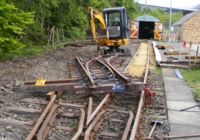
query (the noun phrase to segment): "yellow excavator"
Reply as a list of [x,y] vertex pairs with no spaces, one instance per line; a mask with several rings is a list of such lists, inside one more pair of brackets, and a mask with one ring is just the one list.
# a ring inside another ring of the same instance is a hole
[[[107,51],[105,48],[104,50],[104,54],[115,51],[120,52],[124,52],[124,50],[118,48],[122,45],[127,45],[128,43],[128,20],[126,10],[124,7],[108,8],[102,10],[104,11],[100,12],[96,10],[91,7],[88,8],[89,16],[89,20],[90,30],[92,34],[92,37],[93,41],[97,43],[98,47],[98,51],[100,51],[100,47],[102,46],[106,46],[108,47]],[[102,31],[103,31],[103,35],[97,35],[96,29],[97,23],[99,24]]]

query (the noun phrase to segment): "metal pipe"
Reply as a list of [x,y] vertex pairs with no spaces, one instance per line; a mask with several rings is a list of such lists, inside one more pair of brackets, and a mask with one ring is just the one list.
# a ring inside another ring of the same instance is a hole
[[90,116],[86,124],[86,125],[90,125],[89,124],[93,119],[95,116],[100,110],[101,108],[102,110],[103,105],[107,102],[110,96],[110,94],[107,94],[104,98],[96,108]]
[[30,132],[26,138],[26,140],[32,140],[33,137],[36,133],[41,124],[42,123],[44,118],[50,109],[52,105],[56,99],[56,95],[53,95],[53,96],[50,101],[46,108],[45,109],[42,113],[40,117],[39,117],[37,121]]
[[74,136],[73,136],[71,140],[77,140],[80,136],[83,130],[85,117],[85,113],[84,109],[80,109],[81,113],[79,124],[79,126],[78,130]]

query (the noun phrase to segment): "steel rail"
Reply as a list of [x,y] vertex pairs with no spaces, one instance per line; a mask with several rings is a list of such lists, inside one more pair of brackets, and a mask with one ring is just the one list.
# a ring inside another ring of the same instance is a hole
[[95,87],[95,82],[92,77],[91,74],[86,68],[83,64],[80,58],[81,57],[76,57],[76,59],[81,67],[88,78],[90,82],[92,87]]
[[112,65],[110,61],[118,56],[119,55],[114,55],[116,56],[112,56],[106,59],[106,62],[108,65],[115,73],[117,75],[127,84],[128,84],[130,79],[124,75],[122,74],[120,73],[122,72],[120,72]]
[[45,140],[46,136],[47,138],[48,132],[50,129],[49,123],[51,125],[53,125],[53,123],[56,117],[57,113],[55,112],[59,105],[55,104],[53,104],[50,111],[47,116],[42,125],[38,131],[37,136],[37,140]]
[[88,127],[85,133],[85,135],[84,140],[91,140],[92,138],[90,137],[94,135],[91,135],[91,132],[100,119],[106,111],[102,110],[95,118],[92,122]]
[[131,127],[134,116],[132,111],[129,111],[129,117],[125,128],[124,132],[122,136],[122,139],[120,140],[127,140],[127,139],[129,132],[129,131]]
[[83,130],[85,117],[85,113],[84,109],[80,109],[81,113],[79,124],[78,130],[74,136],[73,136],[71,140],[77,140],[80,136]]
[[112,69],[105,63],[101,60],[99,59],[101,58],[95,58],[96,61],[100,64],[104,66],[105,66],[105,67],[112,75],[114,79],[115,77],[115,75]]
[[39,117],[37,121],[28,135],[25,140],[32,140],[32,139],[36,133],[38,129],[43,121],[43,120],[50,109],[51,107],[54,103],[56,99],[56,95],[53,95],[50,101],[43,112],[42,113],[40,117]]
[[87,116],[87,121],[88,121],[90,116],[92,113],[92,109],[93,101],[91,96],[89,99],[88,109]]
[[87,121],[86,125],[88,126],[92,120],[93,120],[97,113],[101,110],[103,106],[108,100],[110,96],[110,94],[107,94],[104,98],[96,108],[92,113]]
[[[144,90],[142,90],[140,97],[140,99],[137,112],[136,115],[136,116],[133,127],[132,126],[131,134],[129,140],[135,140],[136,135],[138,128],[141,115],[143,106],[144,106],[144,101],[145,97],[144,94]],[[147,79],[148,75],[149,67],[150,60],[149,55],[149,49],[148,49],[149,47],[147,46],[147,55],[148,53],[147,62],[146,69],[143,82],[145,84],[147,83]]]

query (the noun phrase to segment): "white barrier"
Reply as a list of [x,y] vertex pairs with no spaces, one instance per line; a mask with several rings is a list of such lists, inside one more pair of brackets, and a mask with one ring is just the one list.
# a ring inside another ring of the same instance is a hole
[[157,47],[156,46],[156,42],[152,42],[154,50],[155,57],[157,65],[160,65],[160,63],[162,59],[159,51]]

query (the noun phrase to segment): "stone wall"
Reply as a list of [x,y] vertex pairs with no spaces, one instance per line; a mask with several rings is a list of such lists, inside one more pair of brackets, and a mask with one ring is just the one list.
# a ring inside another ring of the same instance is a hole
[[200,12],[199,12],[196,14],[183,24],[181,28],[181,41],[183,41],[183,40],[187,42],[188,42],[192,41],[193,44],[198,43],[196,44],[200,43]]

